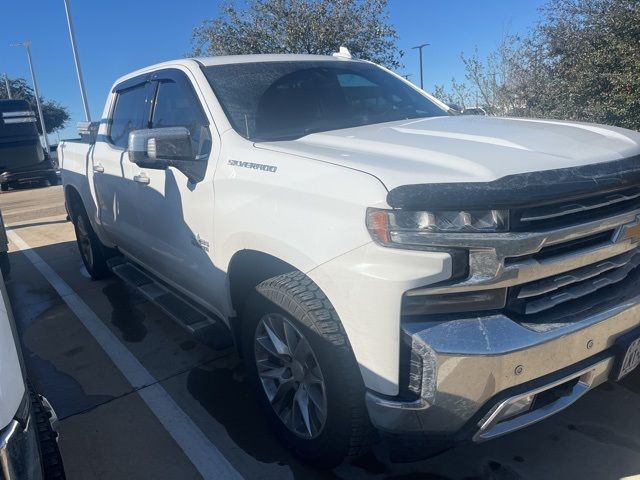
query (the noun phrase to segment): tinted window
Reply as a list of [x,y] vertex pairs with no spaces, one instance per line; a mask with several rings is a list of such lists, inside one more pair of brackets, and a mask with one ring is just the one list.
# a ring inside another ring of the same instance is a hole
[[111,142],[115,145],[122,148],[126,148],[128,144],[128,136],[131,131],[146,128],[145,122],[146,116],[146,83],[118,92],[112,118],[110,133]]
[[202,109],[199,101],[188,79],[177,77],[176,79],[159,81],[157,95],[152,120],[152,128],[174,127],[179,126],[185,127],[190,131],[195,155],[203,157],[209,154],[211,147],[211,138],[208,126],[208,121]]
[[272,140],[298,138],[311,133],[407,119],[448,115],[445,111],[407,84],[377,66],[363,62],[319,61],[296,61],[229,64],[205,67],[205,73],[235,130],[246,138],[254,140]]

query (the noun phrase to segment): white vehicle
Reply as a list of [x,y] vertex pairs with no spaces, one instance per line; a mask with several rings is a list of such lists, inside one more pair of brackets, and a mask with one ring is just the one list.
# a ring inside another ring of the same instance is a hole
[[[65,476],[57,441],[58,435],[54,428],[58,418],[46,399],[36,393],[27,384],[12,315],[2,276],[0,274],[0,480],[64,480]],[[4,233],[4,225],[0,223],[0,227]]]
[[279,55],[183,59],[148,67],[118,79],[109,94],[100,124],[84,125],[83,141],[66,141],[59,147],[66,200],[86,268],[95,279],[116,272],[202,339],[224,348],[233,341],[241,350],[265,410],[280,438],[299,456],[318,465],[332,465],[367,448],[377,429],[389,444],[394,459],[406,459],[463,440],[484,441],[534,423],[568,406],[592,387],[630,372],[640,360],[640,315],[639,294],[640,134],[617,128],[567,122],[450,115],[446,106],[384,68],[343,55],[336,57]]

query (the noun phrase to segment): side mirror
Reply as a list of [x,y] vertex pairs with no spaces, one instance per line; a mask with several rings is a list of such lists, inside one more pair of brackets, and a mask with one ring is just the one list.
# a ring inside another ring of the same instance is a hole
[[128,142],[128,151],[130,160],[143,168],[160,169],[166,169],[170,166],[184,162],[194,161],[195,159],[189,130],[184,127],[167,127],[163,128],[138,130],[130,131]]

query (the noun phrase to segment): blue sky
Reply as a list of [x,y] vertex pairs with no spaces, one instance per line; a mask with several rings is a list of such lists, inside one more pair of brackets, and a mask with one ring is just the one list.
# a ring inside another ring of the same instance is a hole
[[[70,0],[92,116],[97,119],[101,115],[106,94],[115,78],[132,70],[154,63],[184,56],[190,49],[191,30],[205,19],[217,16],[220,1],[212,0],[183,0],[179,2],[167,0]],[[410,47],[426,41],[432,45],[424,50],[425,89],[432,90],[434,84],[447,83],[453,76],[462,80],[464,72],[460,57],[461,52],[471,53],[477,45],[481,54],[486,54],[494,48],[505,33],[523,33],[538,20],[538,9],[545,0],[389,0],[389,9],[400,38],[399,45],[406,53],[403,62],[405,66],[399,73],[412,75],[411,80],[419,83],[418,53]],[[69,108],[72,119],[67,128],[59,133],[61,138],[75,135],[75,123],[84,118],[67,28],[63,0],[23,0],[19,2],[4,2],[0,15],[0,73],[6,72],[10,77],[24,77],[31,81],[24,49],[8,47],[10,43],[31,39],[35,67],[41,94],[47,98],[56,100]],[[49,138],[55,143],[58,137],[54,134]]]

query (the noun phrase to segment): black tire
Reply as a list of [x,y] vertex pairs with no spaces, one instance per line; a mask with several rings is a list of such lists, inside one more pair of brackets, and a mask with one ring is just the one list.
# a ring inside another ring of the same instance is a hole
[[60,184],[60,178],[56,175],[50,176],[48,181],[50,186],[56,186]]
[[62,480],[66,479],[62,459],[57,441],[58,435],[53,429],[50,422],[51,415],[45,408],[39,395],[36,394],[30,386],[29,389],[30,396],[32,407],[32,419],[35,423],[37,434],[44,480]]
[[[242,335],[244,356],[251,381],[257,390],[259,401],[282,443],[304,461],[321,468],[333,468],[346,458],[364,454],[369,450],[374,436],[374,431],[370,423],[364,402],[365,390],[359,369],[342,324],[330,302],[316,284],[301,272],[291,272],[267,280],[258,285],[248,300],[243,315]],[[293,324],[304,336],[310,345],[320,367],[326,391],[326,418],[319,434],[314,438],[302,438],[287,427],[272,407],[259,377],[256,362],[255,336],[260,320],[269,314],[280,314]]]
[[92,278],[97,280],[105,278],[112,274],[107,264],[107,260],[113,256],[113,251],[102,244],[92,228],[91,224],[83,206],[76,204],[73,210],[74,217],[73,222],[80,254],[85,267]]
[[0,184],[0,190],[4,192],[8,191],[9,189],[9,184],[5,182]]

